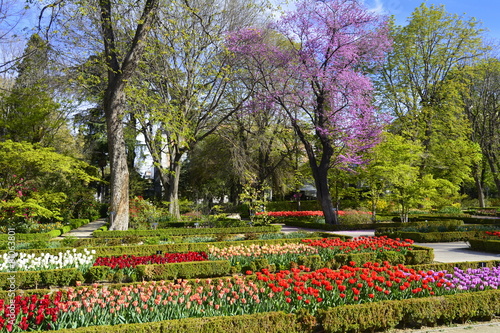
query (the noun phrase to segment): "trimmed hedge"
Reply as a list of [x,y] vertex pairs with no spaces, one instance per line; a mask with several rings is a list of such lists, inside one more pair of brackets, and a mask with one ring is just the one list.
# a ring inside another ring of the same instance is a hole
[[[426,221],[431,222],[436,222],[442,220],[447,220],[451,219],[460,220],[467,224],[500,224],[500,219],[491,218],[473,217],[469,215],[461,216],[452,215],[448,216],[424,215],[416,215],[414,216],[410,215],[410,223]],[[391,219],[395,222],[400,222],[400,218],[398,217]],[[408,223],[403,224],[408,226]]]
[[377,236],[385,235],[391,238],[412,239],[416,242],[423,243],[446,242],[462,241],[466,241],[470,239],[478,236],[484,234],[484,231],[462,231],[440,232],[407,232],[403,231],[385,232],[381,230],[376,233]]
[[58,330],[57,333],[98,333],[102,332],[115,333],[227,333],[241,332],[264,333],[307,333],[312,331],[300,323],[297,316],[293,314],[287,314],[283,312],[269,312],[250,315],[227,316],[198,318],[191,318],[139,324],[126,324],[111,326],[97,326]]
[[[68,232],[81,226],[89,223],[89,219],[70,219],[68,224],[59,229],[55,229],[48,232],[42,233],[32,233],[28,234],[20,233],[16,233],[14,236],[16,241],[47,241],[53,238],[60,236],[60,235]],[[0,234],[0,241],[8,241],[10,234]]]
[[333,231],[356,230],[367,230],[374,229],[379,224],[363,224],[341,225],[334,225],[322,223],[307,222],[299,221],[285,220],[281,222],[288,226],[298,227],[302,228],[311,229],[315,229]]
[[90,223],[90,220],[88,219],[71,219],[67,222],[69,222],[69,227],[70,225],[71,229],[76,229],[80,227],[89,223]]
[[[359,263],[378,261],[388,261],[393,264],[418,265],[432,263],[434,259],[434,253],[432,248],[430,248],[419,246],[412,246],[415,248],[408,252],[406,256],[399,252],[393,251],[388,251],[379,253],[373,252],[345,254],[339,254],[335,256],[335,262],[341,265],[347,265],[351,261]],[[377,259],[378,256],[382,258]]]
[[326,310],[319,310],[318,318],[325,332],[346,332],[353,331],[358,332],[365,331],[386,330],[397,326],[410,327],[433,326],[439,324],[449,324],[453,322],[464,323],[469,320],[490,320],[496,315],[500,314],[500,290],[486,291],[434,297],[387,301],[337,307]]
[[174,228],[150,230],[132,230],[116,231],[118,230],[110,231],[101,231],[97,230],[93,232],[94,237],[100,237],[109,238],[131,236],[163,236],[186,235],[193,235],[216,234],[220,233],[225,234],[250,233],[281,232],[281,225],[269,225],[271,226],[249,227],[221,228]]
[[495,253],[500,253],[500,240],[487,239],[483,239],[478,238],[474,239],[469,239],[470,248],[473,250],[480,251]]
[[190,318],[138,324],[125,324],[113,326],[97,326],[59,330],[58,333],[95,333],[105,331],[109,333],[208,333],[259,332],[293,333],[297,332],[306,333],[320,332],[331,333],[378,331],[388,330],[397,327],[411,327],[432,326],[440,324],[449,324],[455,322],[464,323],[470,320],[490,320],[495,316],[500,314],[500,290],[485,291],[435,297],[385,301],[335,307],[325,310],[319,310],[316,316],[305,314],[288,314],[281,312],[272,312],[247,315],[213,317],[201,318]]
[[[57,237],[62,234],[60,229],[56,229],[46,233],[39,233],[27,234],[17,233],[13,236],[10,236],[11,237],[15,237],[16,242],[17,241],[33,241],[37,240],[46,241],[50,240],[52,238]],[[0,234],[0,241],[7,241],[9,240],[9,236],[8,234]]]
[[[159,251],[166,253],[197,252],[208,250],[208,246],[223,247],[227,247],[233,245],[241,245],[256,244],[260,245],[269,244],[277,244],[298,243],[302,238],[292,238],[288,239],[253,240],[233,241],[229,241],[202,243],[178,243],[170,244],[148,245],[118,246],[108,246],[86,247],[89,251],[94,250],[96,251],[96,256],[119,256],[125,254],[139,256],[156,254]],[[47,253],[55,255],[60,252],[64,252],[68,250],[72,251],[74,247],[65,247],[63,248],[29,249],[18,250],[17,252],[21,252],[31,254]],[[345,240],[353,237],[348,236],[329,234],[321,234],[320,232],[319,237],[310,237],[310,239],[319,239],[328,237],[337,237]],[[0,256],[10,251],[6,250],[0,250]]]
[[[156,254],[159,251],[166,253],[194,252],[207,251],[207,243],[179,243],[177,244],[147,245],[123,246],[115,246],[87,247],[88,251],[95,250],[97,256],[120,256],[125,254],[139,256]],[[72,251],[74,247],[67,247],[63,248],[32,249],[20,250],[16,251],[29,254],[36,253],[34,254],[47,253],[56,255],[60,252],[65,252],[68,250]],[[9,251],[7,250],[0,251],[0,256]]]
[[4,272],[0,273],[0,289],[5,290],[10,289],[10,280],[15,281],[15,288],[37,288],[40,286],[63,286],[74,285],[76,281],[85,281],[82,272],[75,268],[69,268],[67,269],[60,269],[37,271]]
[[287,220],[283,222],[285,225],[303,228],[316,229],[334,231],[353,230],[390,229],[415,226],[413,227],[422,227],[434,225],[438,224],[441,225],[441,224],[453,226],[460,226],[464,224],[462,220],[450,220],[449,218],[444,221],[424,221],[403,223],[399,222],[387,222],[364,224],[340,225],[333,225],[322,223],[318,223],[303,221],[295,221]]
[[190,262],[165,264],[137,265],[138,278],[144,280],[173,280],[179,278],[187,279],[196,278],[208,278],[226,276],[230,275],[231,271],[231,265],[229,261],[225,260],[218,261],[210,261]]

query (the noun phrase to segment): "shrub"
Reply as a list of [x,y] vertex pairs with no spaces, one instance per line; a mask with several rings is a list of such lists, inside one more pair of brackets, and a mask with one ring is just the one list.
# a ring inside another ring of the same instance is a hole
[[339,214],[339,220],[341,224],[349,225],[358,224],[367,224],[372,222],[372,216],[370,212],[358,210],[347,209],[343,211],[343,214]]

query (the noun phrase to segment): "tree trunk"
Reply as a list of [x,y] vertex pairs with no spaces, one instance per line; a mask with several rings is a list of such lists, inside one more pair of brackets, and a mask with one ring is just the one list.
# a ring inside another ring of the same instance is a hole
[[182,153],[176,153],[173,157],[169,167],[169,176],[168,174],[169,181],[169,185],[167,189],[167,199],[169,203],[169,214],[178,220],[180,219],[180,215],[179,198],[178,194],[179,192],[179,184],[181,168],[181,161]]
[[124,137],[122,120],[124,111],[124,94],[123,89],[110,85],[106,93],[105,102],[105,106],[109,152],[110,156],[110,167],[111,171],[110,180],[111,187],[110,210],[110,221],[111,223],[110,230],[127,230],[129,222],[129,173],[128,169],[126,147]]
[[99,0],[100,18],[106,63],[108,70],[108,80],[103,104],[106,117],[108,140],[108,145],[110,157],[111,178],[110,182],[111,196],[110,204],[111,220],[110,230],[128,230],[129,218],[129,174],[127,163],[126,147],[122,123],[125,109],[125,85],[135,71],[144,47],[143,42],[149,30],[159,0],[146,0],[143,10],[132,41],[128,45],[128,49],[121,63],[116,42],[112,14],[112,3],[108,0]]
[[497,155],[493,152],[491,151],[486,154],[486,156],[489,164],[493,177],[494,182],[496,186],[497,192],[500,196],[500,186],[499,165]]
[[475,181],[476,189],[479,203],[479,207],[484,208],[485,206],[484,184],[485,168],[484,162],[481,168],[481,170],[479,165],[475,165],[474,168],[473,176]]
[[323,165],[318,166],[312,166],[313,176],[315,180],[315,184],[317,192],[317,199],[321,206],[323,211],[326,224],[339,224],[338,220],[337,215],[334,208],[331,197],[328,184],[328,168]]

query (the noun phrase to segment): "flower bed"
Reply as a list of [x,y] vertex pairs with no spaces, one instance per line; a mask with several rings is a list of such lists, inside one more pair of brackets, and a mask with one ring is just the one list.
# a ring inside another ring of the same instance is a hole
[[186,253],[166,253],[162,255],[139,256],[127,255],[108,257],[98,257],[92,266],[107,266],[114,270],[119,270],[123,269],[130,273],[130,269],[134,269],[138,265],[159,264],[174,263],[198,261],[203,261],[208,259],[207,253],[203,252],[190,252]]
[[326,238],[319,240],[304,239],[303,242],[315,247],[332,249],[339,253],[347,254],[352,253],[379,252],[388,251],[396,251],[405,254],[410,250],[412,250],[412,245],[414,241],[410,239],[400,240],[399,238],[395,239],[392,239],[385,236],[379,237],[358,237],[345,241],[338,238]]
[[[391,265],[386,262],[382,264],[374,263],[366,263],[358,267],[353,263],[338,270],[333,270],[325,268],[313,271],[305,267],[272,273],[265,270],[255,276],[230,278],[216,281],[210,279],[196,282],[180,281],[176,283],[155,283],[124,286],[119,289],[110,290],[105,286],[95,285],[78,290],[71,288],[63,292],[59,291],[53,295],[15,297],[14,302],[16,319],[13,327],[7,328],[10,303],[0,299],[0,329],[15,332],[38,329],[43,330],[97,325],[112,325],[139,322],[147,322],[190,317],[227,316],[275,311],[282,311],[292,313],[304,308],[315,314],[318,310],[350,304],[355,304],[386,300],[396,300],[437,295],[444,295],[467,292],[480,289],[498,289],[499,268],[471,270],[465,273],[459,270],[454,272],[440,271],[419,271],[400,265]],[[475,280],[475,286],[467,284],[469,280]],[[462,282],[469,287],[464,288]]]
[[87,270],[91,266],[94,261],[94,257],[95,251],[90,251],[86,249],[83,249],[83,253],[79,252],[74,248],[72,251],[68,250],[55,255],[47,253],[35,254],[18,253],[16,257],[11,257],[10,253],[4,253],[0,262],[0,272],[29,271],[33,271],[68,268],[77,268],[83,271]]
[[318,255],[323,262],[333,262],[339,254],[345,255],[357,253],[373,253],[377,254],[386,251],[395,251],[405,255],[412,249],[413,240],[395,240],[382,236],[384,237],[360,237],[345,241],[339,238],[307,239],[303,239],[301,244],[296,244],[292,243],[288,244],[260,245],[254,244],[230,246],[222,248],[211,246],[209,248],[209,256],[210,260],[229,260],[233,266],[239,265],[244,266],[248,265],[257,259],[266,259],[268,264],[272,264],[283,269],[289,268],[291,262],[299,262],[303,256]]
[[225,247],[226,248],[209,247],[209,256],[210,260],[229,260],[232,266],[240,265],[243,266],[248,265],[257,258],[266,258],[270,264],[286,266],[290,264],[290,262],[297,262],[300,256],[318,254],[318,250],[305,244],[290,243],[288,244],[264,245],[249,244],[251,245],[240,245]]
[[[257,212],[256,215],[265,215],[273,217],[295,217],[316,216],[322,216],[324,215],[322,211],[276,211],[272,212]],[[343,211],[338,211],[338,215],[342,215]]]
[[500,237],[500,231],[493,231],[495,232],[490,231],[486,231],[486,234],[490,236]]

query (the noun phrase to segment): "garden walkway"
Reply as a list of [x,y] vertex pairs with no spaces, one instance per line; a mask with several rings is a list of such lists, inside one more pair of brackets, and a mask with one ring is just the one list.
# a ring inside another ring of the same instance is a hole
[[58,237],[55,238],[56,240],[65,238],[66,237],[87,238],[92,238],[92,233],[99,228],[107,223],[106,219],[98,219],[98,220],[91,222],[76,229],[70,231],[70,232],[63,234]]

